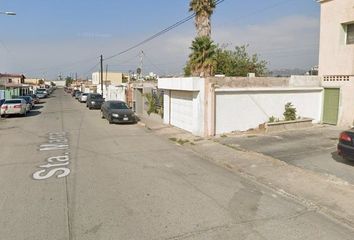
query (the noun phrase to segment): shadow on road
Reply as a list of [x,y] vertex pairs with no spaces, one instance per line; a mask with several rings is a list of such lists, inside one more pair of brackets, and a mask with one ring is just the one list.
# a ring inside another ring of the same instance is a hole
[[41,113],[40,111],[32,110],[31,111],[27,113],[26,117],[24,117],[21,115],[10,115],[2,116],[2,118],[10,119],[17,118],[21,118],[32,117],[40,115]]
[[43,106],[41,106],[35,105],[33,108],[33,110],[37,110],[43,108]]
[[347,159],[345,159],[339,155],[338,154],[336,151],[331,153],[332,157],[335,161],[339,163],[348,165],[350,166],[354,166],[354,161],[351,161]]
[[34,110],[30,111],[29,114],[28,112],[26,117],[32,117],[40,115],[42,113],[39,111]]

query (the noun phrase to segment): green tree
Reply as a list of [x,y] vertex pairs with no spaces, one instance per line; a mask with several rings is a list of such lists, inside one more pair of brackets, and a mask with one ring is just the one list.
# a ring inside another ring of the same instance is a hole
[[247,76],[248,73],[255,73],[257,77],[264,75],[267,71],[267,62],[263,60],[260,60],[258,54],[250,55],[247,50],[248,45],[241,46],[237,46],[234,50],[226,50],[219,47],[216,51],[215,57],[216,61],[216,65],[215,74],[223,74],[227,76]]
[[285,105],[285,110],[283,116],[284,114],[285,121],[291,121],[296,120],[297,114],[296,116],[297,112],[297,111],[295,107],[293,106],[291,102],[290,102]]
[[211,15],[213,14],[214,10],[216,7],[216,1],[214,0],[191,0],[190,2],[189,11],[195,13],[195,24],[197,31],[197,37],[210,37],[211,35]]
[[217,47],[212,40],[208,37],[198,37],[192,42],[192,46],[190,48],[192,52],[189,57],[189,60],[185,69],[185,73],[189,73],[187,72],[190,71],[191,75],[196,76],[208,77],[213,75],[216,64],[215,55]]
[[65,83],[66,87],[68,87],[72,84],[73,80],[71,77],[66,77],[65,79]]

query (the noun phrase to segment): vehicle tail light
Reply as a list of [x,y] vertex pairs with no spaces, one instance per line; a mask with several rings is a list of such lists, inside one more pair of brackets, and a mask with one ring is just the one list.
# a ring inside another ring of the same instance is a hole
[[9,109],[8,108],[8,106],[7,105],[3,105],[1,108],[5,110]]
[[340,138],[339,139],[343,141],[350,142],[352,141],[351,135],[350,137],[346,132],[342,132],[340,135]]
[[14,105],[14,108],[22,108],[22,106],[20,105]]

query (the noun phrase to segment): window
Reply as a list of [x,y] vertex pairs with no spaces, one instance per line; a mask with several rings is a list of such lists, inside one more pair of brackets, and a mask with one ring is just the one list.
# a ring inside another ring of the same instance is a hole
[[347,27],[347,44],[354,44],[354,24],[348,24]]
[[12,79],[8,79],[8,83],[12,83]]

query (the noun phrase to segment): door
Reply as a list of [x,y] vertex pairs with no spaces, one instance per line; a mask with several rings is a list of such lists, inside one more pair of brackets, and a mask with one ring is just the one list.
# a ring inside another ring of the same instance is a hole
[[335,125],[337,125],[338,120],[339,106],[340,89],[338,88],[326,88],[324,92],[324,102],[323,119],[323,123]]
[[175,126],[188,131],[191,132],[193,131],[193,92],[183,91],[171,91],[171,117],[170,121],[171,125]]

